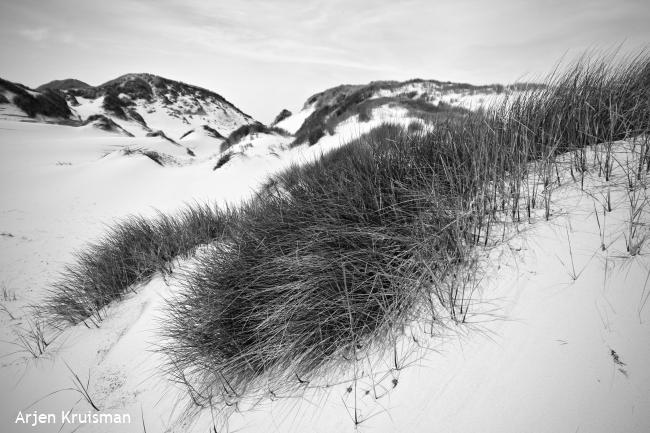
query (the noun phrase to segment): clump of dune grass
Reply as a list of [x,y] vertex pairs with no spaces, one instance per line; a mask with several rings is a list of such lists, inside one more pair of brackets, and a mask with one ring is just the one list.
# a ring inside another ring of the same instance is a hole
[[[174,258],[192,253],[199,245],[210,244],[185,276],[185,289],[171,302],[162,333],[167,338],[161,349],[168,357],[168,371],[187,387],[197,405],[234,405],[248,397],[292,395],[322,376],[349,371],[361,359],[390,352],[397,338],[410,323],[417,320],[438,323],[443,317],[464,323],[472,307],[473,284],[465,284],[476,269],[476,247],[499,241],[509,223],[531,220],[535,209],[543,209],[548,219],[553,187],[560,180],[557,156],[571,151],[569,170],[577,183],[593,165],[606,179],[612,165],[609,143],[647,133],[650,129],[650,60],[645,53],[622,61],[583,59],[564,71],[549,78],[547,84],[505,99],[504,104],[461,116],[432,117],[427,127],[406,129],[391,124],[383,126],[312,163],[290,169],[270,179],[257,197],[228,212],[196,206],[176,216],[132,217],[112,227],[103,238],[78,252],[75,263],[67,268],[44,308],[55,323],[99,322],[104,307],[158,272],[167,272]],[[593,152],[594,164],[586,164],[586,146],[601,145],[604,152]],[[650,154],[644,150],[639,169],[650,169]]]
[[[188,387],[196,405],[232,405],[248,397],[290,395],[322,375],[349,370],[362,358],[390,351],[397,335],[415,320],[437,321],[444,316],[463,323],[472,304],[472,292],[457,284],[476,269],[475,246],[498,242],[508,222],[526,221],[537,207],[545,210],[549,218],[552,184],[559,181],[556,156],[573,150],[576,155],[569,168],[578,176],[586,169],[584,147],[635,136],[650,131],[650,60],[645,53],[622,61],[583,59],[559,74],[550,77],[546,85],[507,99],[503,104],[478,112],[436,120],[424,130],[385,125],[306,166],[293,168],[272,178],[258,196],[232,213],[222,239],[201,255],[194,270],[186,275],[185,289],[169,306],[169,317],[163,332],[168,339],[162,350],[169,356],[169,372]],[[595,164],[605,172],[606,157]]]
[[238,143],[246,137],[252,134],[274,134],[284,136],[290,135],[287,131],[279,127],[273,126],[267,126],[258,122],[255,123],[243,125],[232,132],[228,136],[221,145],[221,151],[223,152],[234,145]]
[[222,153],[217,162],[213,168],[213,171],[218,169],[222,167],[228,163],[232,158],[233,154],[230,150],[226,152]]
[[115,300],[119,300],[137,284],[145,282],[157,272],[170,273],[170,264],[176,257],[190,255],[196,247],[219,237],[224,227],[224,214],[214,207],[206,205],[192,205],[172,216],[160,213],[154,218],[131,216],[110,227],[105,235],[97,241],[86,245],[75,253],[75,262],[66,267],[60,278],[53,286],[50,294],[41,308],[41,313],[55,325],[74,324],[82,322],[97,324],[103,319],[104,307]]
[[330,363],[354,358],[356,350],[382,350],[382,339],[396,328],[413,319],[415,310],[430,295],[434,272],[437,279],[464,260],[464,241],[457,231],[459,217],[455,212],[455,199],[444,192],[445,188],[431,190],[431,183],[445,184],[443,171],[435,171],[437,154],[426,140],[411,140],[400,127],[386,126],[360,140],[325,156],[319,161],[305,167],[296,167],[278,176],[253,200],[232,213],[222,242],[216,243],[197,259],[196,270],[187,275],[185,291],[170,304],[171,320],[165,334],[173,340],[164,350],[172,357],[181,381],[189,372],[196,373],[197,394],[212,396],[215,388],[226,401],[255,392],[256,379],[269,374],[273,379],[273,392],[287,393],[298,377],[307,382]]
[[126,147],[121,150],[122,154],[126,156],[137,155],[142,155],[148,158],[160,166],[163,167],[171,165],[178,165],[178,163],[172,156],[152,150],[150,150],[138,147]]

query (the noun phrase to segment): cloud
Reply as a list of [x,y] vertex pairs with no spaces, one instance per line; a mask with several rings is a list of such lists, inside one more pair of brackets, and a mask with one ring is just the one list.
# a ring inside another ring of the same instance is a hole
[[87,48],[88,45],[82,40],[78,38],[72,33],[68,31],[60,31],[45,27],[41,27],[37,28],[24,28],[17,31],[19,35],[28,40],[35,43],[52,42],[55,44],[63,44],[79,48]]
[[49,28],[43,27],[38,28],[27,28],[21,29],[17,32],[25,38],[35,42],[39,42],[44,40],[49,37],[50,32]]
[[227,55],[266,62],[324,65],[357,69],[385,71],[392,68],[389,63],[377,58],[369,59],[364,46],[376,38],[377,30],[401,12],[393,6],[367,4],[363,7],[346,5],[342,0],[331,1],[311,0],[304,1],[286,0],[271,3],[257,0],[224,4],[208,4],[194,0],[162,0],[144,14],[148,20],[133,16],[129,27],[155,32],[163,28],[161,36],[171,45],[184,45],[204,52]]

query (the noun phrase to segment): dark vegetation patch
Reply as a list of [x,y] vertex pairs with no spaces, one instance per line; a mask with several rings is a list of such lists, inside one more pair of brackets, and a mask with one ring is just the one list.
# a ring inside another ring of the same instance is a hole
[[336,118],[336,124],[337,124],[355,115],[359,115],[359,121],[364,122],[371,120],[373,110],[382,106],[399,107],[406,109],[409,117],[421,118],[423,120],[432,122],[450,117],[466,115],[469,111],[463,108],[453,106],[440,101],[437,105],[431,104],[419,99],[412,99],[408,96],[403,98],[397,97],[386,97],[370,99],[351,107],[342,115]]
[[213,171],[218,169],[222,167],[226,164],[231,160],[233,155],[232,152],[224,152],[219,158],[217,162],[213,168]]
[[123,120],[127,120],[131,119],[137,122],[146,129],[148,129],[146,122],[142,116],[133,108],[134,102],[129,98],[121,98],[117,92],[112,90],[105,94],[102,104],[102,108],[107,112]]
[[66,93],[65,96],[65,98],[68,104],[73,107],[76,107],[80,105],[77,99],[74,95]]
[[127,131],[111,119],[103,115],[99,114],[95,114],[88,117],[82,124],[84,125],[93,124],[93,126],[99,129],[109,132],[114,132],[122,134],[131,137],[134,135]]
[[13,101],[18,107],[31,117],[38,115],[68,119],[72,114],[63,96],[57,92],[46,90],[44,93],[34,96],[27,93],[14,95]]
[[204,205],[197,205],[188,207],[174,216],[160,214],[155,218],[145,218],[138,216],[131,216],[113,225],[107,233],[96,242],[87,245],[75,254],[76,259],[74,264],[67,267],[55,285],[43,309],[43,313],[52,318],[54,324],[58,326],[83,322],[98,324],[104,316],[103,307],[116,300],[120,299],[138,284],[146,282],[157,272],[170,273],[172,269],[171,262],[176,257],[187,257],[199,246],[219,237],[223,227],[222,214],[212,206]]
[[0,86],[4,89],[14,93],[17,94],[25,92],[30,89],[26,86],[22,84],[9,81],[0,78]]
[[271,126],[273,126],[292,115],[292,112],[286,109],[283,109],[276,117],[272,123]]
[[64,79],[62,80],[54,80],[40,86],[36,88],[37,91],[50,90],[60,90],[81,89],[85,89],[93,87],[82,81],[75,79]]
[[225,137],[214,128],[213,128],[208,125],[202,125],[201,127],[206,131],[208,135],[214,138],[220,139],[224,139]]
[[409,133],[413,133],[421,131],[424,129],[424,125],[422,123],[418,122],[412,122],[408,125],[407,130]]
[[161,154],[155,151],[150,150],[146,150],[141,153],[146,156],[150,159],[158,164],[158,165],[163,166],[165,165]]
[[55,91],[47,90],[34,96],[29,92],[30,89],[25,86],[0,79],[0,87],[13,93],[13,103],[30,117],[34,117],[38,115],[67,119],[71,116],[71,112],[62,93]]
[[123,93],[127,95],[134,100],[143,99],[149,102],[153,99],[153,91],[151,86],[146,79],[137,75],[129,75],[110,81],[98,87],[107,93],[111,93],[116,95]]
[[[223,135],[220,134],[217,130],[213,128],[208,125],[201,125],[201,128],[205,131],[208,136],[218,139],[224,139]],[[195,132],[195,129],[191,129],[185,133],[180,137],[180,141],[181,140],[186,137]]]
[[178,145],[178,143],[172,139],[167,136],[166,135],[162,130],[156,130],[158,131],[153,131],[146,134],[146,137],[157,137],[162,138],[174,144]]
[[66,90],[66,93],[75,97],[82,97],[88,99],[95,99],[103,95],[103,93],[99,91],[96,87],[91,87],[87,88],[75,88]]
[[127,118],[124,108],[129,105],[119,98],[118,94],[114,92],[108,92],[104,97],[102,104],[102,108],[109,113],[110,113],[121,119],[126,120]]
[[309,144],[309,145],[313,145],[317,143],[324,135],[325,137],[325,131],[322,127],[318,127],[312,129],[308,131],[306,138],[306,139]]
[[162,154],[156,151],[148,149],[127,147],[122,150],[122,154],[126,156],[133,155],[141,155],[145,156],[157,164],[163,167],[173,161],[173,159],[167,155]]
[[326,105],[336,105],[342,101],[350,94],[364,87],[364,85],[341,85],[331,88],[313,95],[307,99],[304,109],[313,104],[315,109],[318,109]]
[[160,94],[165,94],[169,95],[168,99],[171,102],[175,102],[179,96],[189,96],[196,100],[212,100],[232,105],[227,100],[217,93],[195,86],[182,82],[171,80],[161,77],[153,76],[149,76],[150,81]]
[[134,120],[142,125],[145,129],[149,129],[143,117],[133,108],[128,108],[127,111],[128,117]]
[[222,144],[221,147],[222,152],[227,149],[236,144],[249,135],[258,133],[261,134],[275,134],[283,136],[289,136],[290,134],[282,128],[274,127],[269,127],[263,124],[256,122],[257,123],[243,125],[232,132],[225,140]]
[[194,132],[196,131],[193,129],[192,129],[188,131],[181,136],[180,139],[181,140]]
[[325,105],[325,106],[318,108],[309,116],[305,120],[299,129],[296,131],[294,140],[292,145],[295,146],[308,142],[310,146],[313,145],[328,132],[334,132],[332,131],[326,131],[326,121],[328,120],[328,116],[332,111],[332,107]]

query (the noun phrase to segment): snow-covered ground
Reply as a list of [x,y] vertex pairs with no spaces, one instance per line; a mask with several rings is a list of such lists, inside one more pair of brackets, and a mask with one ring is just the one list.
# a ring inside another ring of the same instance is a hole
[[[506,243],[489,251],[471,325],[453,325],[416,358],[400,358],[399,364],[412,363],[397,371],[386,359],[374,366],[385,374],[339,384],[306,392],[303,398],[266,401],[251,411],[231,414],[228,427],[217,425],[220,431],[263,432],[353,432],[355,407],[360,431],[377,432],[650,432],[650,284],[650,259],[643,244],[639,254],[630,256],[625,245],[631,218],[636,218],[639,239],[648,234],[648,213],[631,215],[625,165],[635,159],[628,143],[615,146],[618,164],[611,182],[588,176],[583,190],[567,176],[553,194],[553,218],[523,225]],[[143,154],[124,155],[124,146],[156,149],[181,159],[185,150],[161,138],[124,137],[89,128],[0,120],[0,283],[4,292],[0,314],[0,386],[7,397],[0,407],[2,432],[205,432],[220,415],[206,411],[191,425],[181,415],[185,390],[171,383],[160,369],[163,359],[156,350],[164,302],[179,289],[178,281],[158,276],[109,308],[107,317],[98,329],[75,325],[56,337],[44,355],[35,360],[13,343],[17,334],[31,325],[30,304],[38,304],[77,248],[101,235],[106,224],[132,213],[153,215],[157,209],[170,213],[191,202],[235,203],[252,195],[267,176],[293,163],[303,163],[388,120],[409,124],[403,112],[380,107],[369,122],[358,123],[354,117],[340,124],[335,135],[323,137],[316,146],[289,148],[290,138],[262,134],[247,137],[230,150],[236,155],[220,169],[213,170],[220,151],[199,136],[185,143],[199,153],[192,163],[161,167]],[[61,411],[95,412],[74,386],[72,371],[79,376],[101,413],[128,414],[132,423],[122,425],[61,425]],[[35,413],[56,413],[56,423],[33,426],[14,423],[18,415]],[[645,176],[634,191],[641,205],[647,203]],[[603,213],[603,203],[609,191],[613,211]],[[192,259],[177,264],[177,270],[192,266]]]

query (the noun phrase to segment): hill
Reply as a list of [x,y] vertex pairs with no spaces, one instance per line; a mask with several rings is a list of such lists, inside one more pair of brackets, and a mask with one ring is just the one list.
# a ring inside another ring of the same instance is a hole
[[219,135],[226,136],[240,127],[258,122],[218,93],[196,86],[147,73],[123,75],[95,87],[76,79],[55,80],[42,85],[35,89],[5,80],[0,81],[0,102],[3,114],[20,117],[25,116],[37,120],[39,115],[47,117],[49,121],[72,120],[81,124],[93,116],[105,116],[133,136],[145,136],[153,131],[163,131],[166,136],[176,140],[193,130],[207,128],[216,132],[210,135],[217,140]]
[[37,87],[36,90],[43,91],[48,89],[53,90],[64,90],[77,89],[88,88],[93,87],[88,84],[82,81],[76,79],[68,78],[69,79],[55,80],[51,81]]
[[15,116],[25,115],[31,118],[46,118],[63,120],[71,117],[72,113],[64,97],[60,92],[48,89],[38,92],[18,83],[14,83],[0,78],[0,114]]
[[406,81],[377,81],[362,85],[341,85],[316,93],[308,98],[300,111],[277,122],[277,126],[289,131],[295,135],[294,146],[305,143],[314,144],[325,135],[332,135],[339,125],[352,117],[361,122],[368,122],[378,113],[387,109],[397,117],[407,117],[429,121],[436,117],[461,115],[469,110],[474,110],[499,99],[503,95],[528,89],[536,85],[519,85],[505,86],[500,84],[478,85],[432,80],[415,79]]
[[114,121],[135,135],[145,135],[153,130],[161,130],[172,139],[179,139],[190,130],[207,126],[217,131],[222,135],[226,135],[243,125],[256,122],[253,118],[220,95],[207,89],[145,73],[126,74],[95,87],[70,88],[64,92],[80,104],[74,109],[83,118],[99,113],[109,116]]

